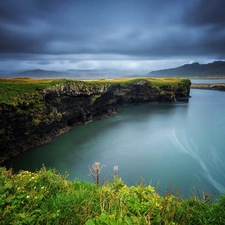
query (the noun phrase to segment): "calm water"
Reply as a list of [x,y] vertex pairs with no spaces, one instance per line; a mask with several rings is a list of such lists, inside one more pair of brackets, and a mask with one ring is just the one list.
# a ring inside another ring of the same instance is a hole
[[203,190],[209,193],[225,193],[225,165],[224,161],[225,155],[225,92],[195,89],[190,91],[192,96],[188,103],[167,103],[147,104],[127,107],[122,110],[114,117],[96,121],[83,125],[75,127],[65,134],[56,138],[50,143],[33,149],[22,154],[7,162],[5,166],[11,166],[17,171],[21,169],[27,169],[33,171],[40,168],[43,164],[48,167],[55,168],[62,173],[66,171],[70,174],[69,178],[72,179],[79,177],[85,180],[92,180],[88,175],[88,166],[93,164],[94,160],[106,165],[102,171],[102,180],[106,177],[112,180],[113,168],[114,164],[119,166],[119,174],[128,185],[133,185],[139,181],[141,175],[145,180],[146,185],[150,183],[155,186],[159,183],[159,191],[164,194],[171,181],[174,187],[179,187],[184,195],[188,195],[194,186],[198,187],[199,191]]

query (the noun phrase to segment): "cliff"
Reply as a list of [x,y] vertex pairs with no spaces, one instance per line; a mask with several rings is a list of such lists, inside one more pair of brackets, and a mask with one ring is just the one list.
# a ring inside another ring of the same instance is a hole
[[71,126],[76,124],[88,122],[95,118],[100,118],[109,116],[115,113],[122,107],[127,105],[148,102],[159,102],[163,101],[170,102],[184,98],[188,98],[190,90],[190,81],[187,79],[179,79],[175,78],[165,79],[127,79],[88,81],[85,82],[81,81],[61,79],[55,80],[40,80],[20,78],[21,79],[0,79],[0,162],[23,151],[49,141],[54,137],[66,131]]

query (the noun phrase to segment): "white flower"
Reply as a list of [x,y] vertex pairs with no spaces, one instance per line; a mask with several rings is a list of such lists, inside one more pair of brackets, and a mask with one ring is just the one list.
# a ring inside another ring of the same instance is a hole
[[113,169],[114,172],[118,172],[119,168],[118,170],[118,166],[114,166]]

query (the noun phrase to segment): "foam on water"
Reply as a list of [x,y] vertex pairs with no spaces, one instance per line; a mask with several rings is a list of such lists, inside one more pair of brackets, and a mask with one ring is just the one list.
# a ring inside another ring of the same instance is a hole
[[206,149],[201,151],[200,150],[197,145],[192,138],[187,136],[184,131],[179,132],[174,129],[171,129],[167,134],[172,143],[179,149],[182,153],[190,155],[200,166],[201,167],[203,176],[221,193],[225,193],[225,186],[223,182],[225,179],[225,166],[216,147],[209,144],[209,148],[207,151]]

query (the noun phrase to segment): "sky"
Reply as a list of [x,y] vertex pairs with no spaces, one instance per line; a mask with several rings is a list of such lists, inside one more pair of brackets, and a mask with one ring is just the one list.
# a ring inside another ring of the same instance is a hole
[[35,69],[56,70],[79,69],[99,69],[154,70],[174,67],[193,62],[205,63],[225,59],[225,0],[108,0],[0,0],[0,70],[26,70]]

